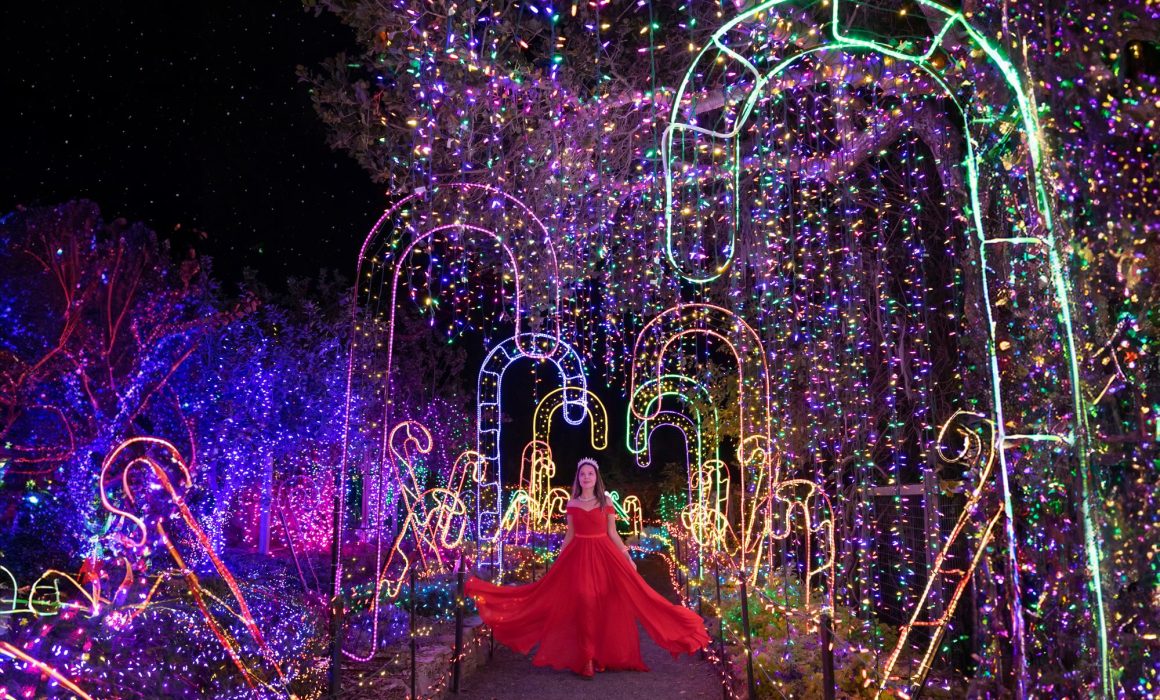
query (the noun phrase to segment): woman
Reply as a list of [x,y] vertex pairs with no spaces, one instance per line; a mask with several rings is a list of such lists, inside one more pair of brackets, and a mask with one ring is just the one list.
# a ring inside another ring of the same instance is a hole
[[523,655],[539,644],[533,665],[572,670],[588,679],[604,669],[649,671],[642,659],[636,622],[640,622],[651,638],[675,658],[682,652],[692,653],[710,642],[701,617],[684,607],[670,603],[650,587],[637,573],[629,551],[615,530],[615,510],[606,494],[596,461],[586,457],[578,463],[570,501],[567,506],[567,532],[556,561],[540,580],[521,586],[498,586],[469,576],[465,591],[476,601],[482,620],[492,628],[496,640]]

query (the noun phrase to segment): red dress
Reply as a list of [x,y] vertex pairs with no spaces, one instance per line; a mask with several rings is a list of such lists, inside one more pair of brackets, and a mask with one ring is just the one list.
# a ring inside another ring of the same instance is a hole
[[538,643],[539,647],[532,664],[582,672],[587,660],[611,670],[649,670],[642,660],[636,621],[640,622],[651,638],[676,658],[681,652],[691,653],[708,645],[709,638],[701,618],[689,609],[670,603],[642,579],[633,565],[608,536],[606,513],[615,513],[613,507],[585,509],[569,505],[568,512],[573,518],[574,536],[542,578],[526,585],[498,586],[472,576],[466,581],[465,592],[475,600],[482,620],[491,627],[497,642],[525,655]]

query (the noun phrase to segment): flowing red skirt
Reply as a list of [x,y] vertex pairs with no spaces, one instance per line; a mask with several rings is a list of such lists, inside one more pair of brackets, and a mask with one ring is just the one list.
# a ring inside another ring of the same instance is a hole
[[501,587],[472,576],[466,582],[465,592],[476,601],[482,620],[492,628],[496,641],[524,655],[539,645],[532,664],[580,673],[588,660],[612,670],[649,670],[642,660],[636,622],[640,623],[652,640],[677,658],[680,653],[693,653],[710,643],[703,621],[695,612],[669,602],[642,580],[635,567],[607,536],[574,537],[543,577],[531,584]]

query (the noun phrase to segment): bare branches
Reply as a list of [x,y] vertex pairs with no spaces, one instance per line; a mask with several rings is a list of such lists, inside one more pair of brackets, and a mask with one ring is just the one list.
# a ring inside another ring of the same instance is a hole
[[[16,346],[0,397],[0,437],[12,443],[9,455],[16,467],[45,461],[37,457],[49,449],[57,466],[72,457],[61,453],[59,444],[48,448],[55,435],[67,435],[71,451],[109,431],[121,431],[145,409],[152,396],[164,389],[213,323],[234,317],[242,308],[216,315],[207,311],[205,282],[193,268],[179,269],[179,274],[170,275],[168,255],[152,234],[139,227],[102,226],[95,206],[76,202],[53,210],[32,210],[7,218],[0,236],[9,242],[4,268],[11,271],[5,283],[20,286],[23,297],[39,287],[39,298],[56,312],[39,317],[35,325],[13,328]],[[33,429],[29,412],[54,415],[59,430]],[[55,343],[38,349],[35,339],[57,327]]]

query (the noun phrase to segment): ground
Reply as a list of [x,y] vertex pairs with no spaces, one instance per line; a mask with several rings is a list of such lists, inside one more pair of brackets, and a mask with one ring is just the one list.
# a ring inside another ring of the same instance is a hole
[[[656,645],[638,626],[643,658],[651,670],[647,673],[633,672],[600,672],[591,680],[585,680],[570,672],[534,667],[529,657],[521,656],[499,644],[495,645],[493,659],[464,680],[460,697],[484,700],[533,700],[600,697],[609,699],[630,697],[660,700],[669,698],[717,700],[722,697],[722,686],[717,672],[708,662],[696,656],[683,655],[677,660]],[[659,557],[651,556],[637,564],[642,575],[657,590],[674,599],[665,564]]]

